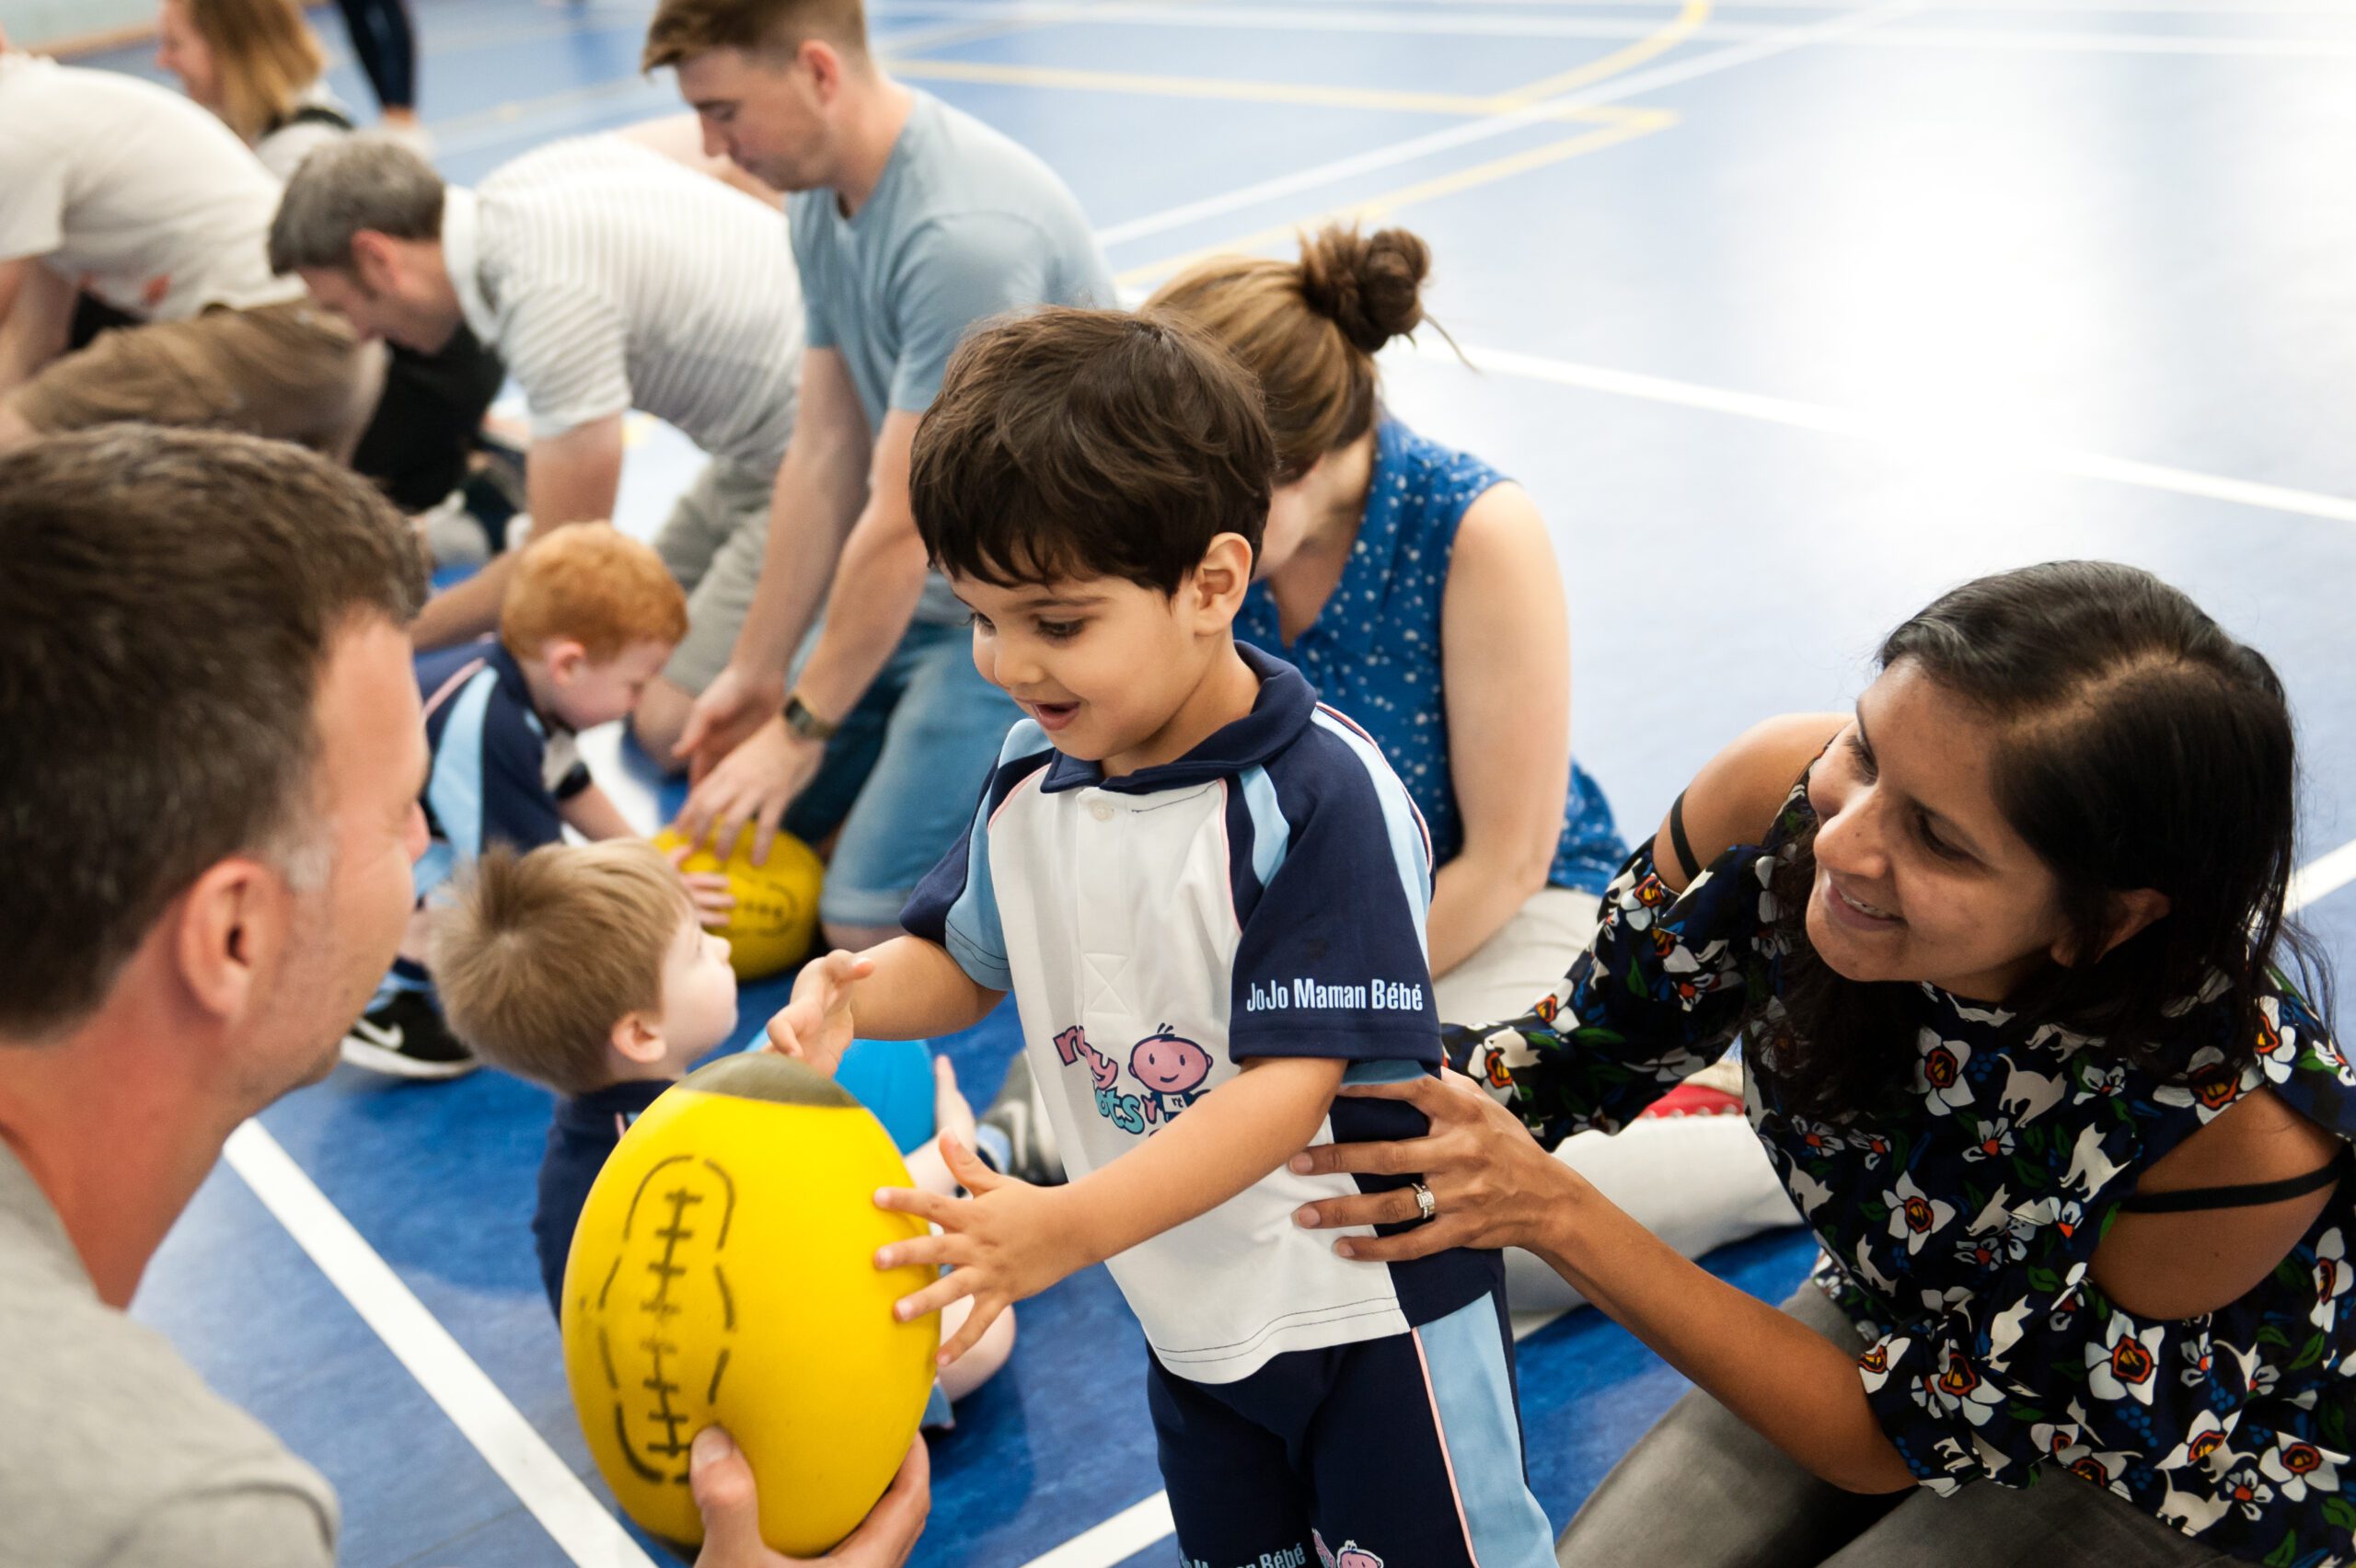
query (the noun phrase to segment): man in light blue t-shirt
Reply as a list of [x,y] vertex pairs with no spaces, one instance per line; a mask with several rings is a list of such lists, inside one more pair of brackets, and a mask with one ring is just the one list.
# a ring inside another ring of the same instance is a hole
[[663,0],[650,27],[644,65],[672,65],[713,150],[790,196],[788,226],[808,311],[797,423],[774,491],[767,565],[728,666],[699,699],[678,744],[698,780],[679,820],[683,832],[729,840],[749,820],[765,841],[778,824],[809,840],[839,829],[820,905],[828,943],[858,949],[891,936],[910,892],[963,829],[963,812],[1018,711],[974,670],[964,612],[930,568],[908,506],[907,476],[912,435],[959,340],[980,319],[1044,304],[1114,305],[1111,274],[1074,196],[1038,158],[988,126],[885,75],[869,52],[860,0]]

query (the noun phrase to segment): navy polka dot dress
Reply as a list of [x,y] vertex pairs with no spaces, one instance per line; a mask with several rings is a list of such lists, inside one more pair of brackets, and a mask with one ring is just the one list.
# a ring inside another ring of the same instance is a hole
[[[1379,422],[1370,488],[1358,535],[1339,582],[1313,622],[1292,646],[1283,643],[1277,605],[1265,582],[1253,586],[1234,627],[1238,639],[1296,664],[1323,701],[1350,717],[1373,735],[1422,813],[1431,834],[1435,867],[1459,854],[1464,835],[1450,771],[1441,667],[1441,617],[1444,589],[1457,528],[1470,504],[1505,477],[1477,458],[1431,443],[1392,418]],[[1601,894],[1627,853],[1600,788],[1574,763],[1550,884]]]

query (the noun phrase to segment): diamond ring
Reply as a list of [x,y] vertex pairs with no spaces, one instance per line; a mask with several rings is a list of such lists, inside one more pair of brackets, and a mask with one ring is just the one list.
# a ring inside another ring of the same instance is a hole
[[1419,1212],[1420,1219],[1426,1221],[1433,1219],[1438,1212],[1437,1202],[1428,1185],[1419,1179],[1410,1183]]

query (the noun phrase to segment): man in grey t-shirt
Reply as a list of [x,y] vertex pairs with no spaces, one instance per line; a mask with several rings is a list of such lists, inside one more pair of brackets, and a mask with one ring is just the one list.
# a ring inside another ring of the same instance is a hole
[[651,25],[644,63],[676,65],[682,92],[704,122],[707,144],[789,196],[790,228],[808,314],[799,415],[771,507],[768,561],[729,664],[700,697],[679,743],[699,779],[679,823],[691,838],[715,827],[724,843],[748,820],[758,824],[756,853],[778,823],[806,839],[838,831],[819,907],[831,945],[860,948],[892,935],[909,892],[963,830],[962,793],[984,776],[1018,709],[974,669],[965,613],[927,565],[907,497],[910,441],[953,351],[976,321],[1044,304],[1112,306],[1111,274],[1075,198],[1041,160],[991,128],[886,76],[869,52],[859,0],[663,0]]
[[[214,1394],[162,1338],[124,1315],[149,1260],[239,1124],[292,1089],[321,1078],[399,943],[411,903],[410,864],[427,842],[417,798],[428,760],[406,628],[423,598],[422,571],[407,525],[366,483],[319,456],[254,437],[133,425],[56,436],[0,456],[0,1568],[320,1568],[334,1562],[338,1514],[329,1488],[255,1421]],[[760,1545],[749,1469],[716,1428],[697,1435],[692,1482],[708,1529],[699,1568],[791,1568]],[[927,1497],[920,1445],[872,1516],[829,1561],[843,1568],[899,1568],[921,1527]]]

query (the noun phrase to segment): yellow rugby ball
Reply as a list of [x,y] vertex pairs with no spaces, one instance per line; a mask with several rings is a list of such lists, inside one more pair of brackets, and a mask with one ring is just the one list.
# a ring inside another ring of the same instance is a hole
[[[767,861],[756,865],[750,859],[753,834],[748,827],[738,835],[733,850],[724,860],[702,847],[681,862],[686,872],[724,872],[736,905],[726,926],[717,929],[731,942],[731,964],[740,981],[754,981],[768,977],[809,956],[818,927],[818,898],[825,868],[815,853],[799,839],[781,833],[775,837]],[[665,828],[654,837],[655,845],[668,854],[684,841],[678,834]]]
[[694,1546],[703,1531],[687,1483],[690,1443],[706,1424],[723,1425],[748,1458],[757,1483],[761,1534],[771,1549],[794,1556],[818,1556],[864,1518],[891,1481],[917,1431],[935,1374],[939,1316],[898,1323],[891,1306],[938,1276],[925,1265],[881,1272],[872,1262],[877,1247],[928,1233],[922,1220],[874,1207],[875,1188],[911,1184],[906,1167],[878,1121],[833,1081],[775,1054],[736,1055],[699,1070],[664,1094],[629,1129],[606,1162],[583,1209],[567,1260],[560,1318],[568,1381],[590,1451],[623,1510],[650,1532]]

